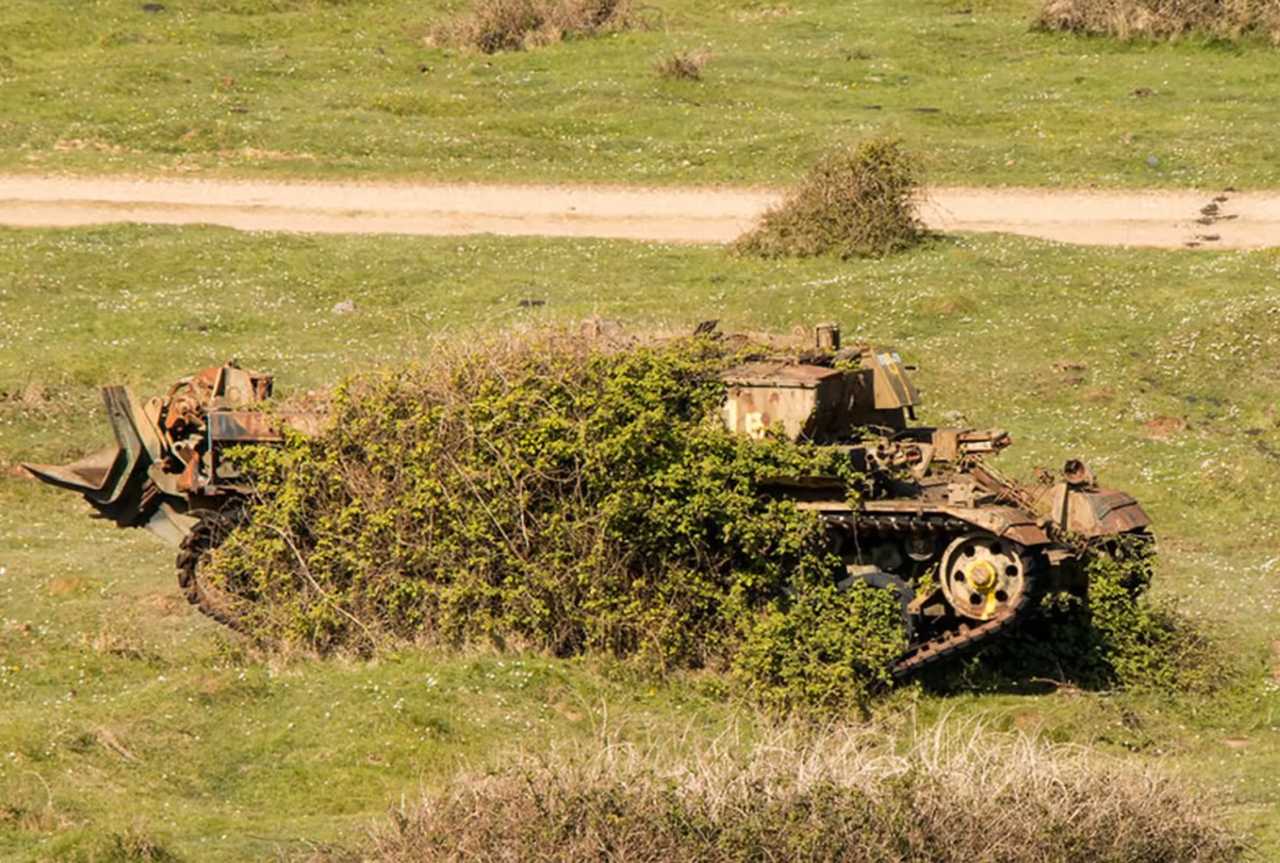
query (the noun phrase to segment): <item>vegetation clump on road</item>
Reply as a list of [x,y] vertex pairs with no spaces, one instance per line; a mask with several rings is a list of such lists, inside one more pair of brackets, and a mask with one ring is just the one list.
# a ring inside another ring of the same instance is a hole
[[229,597],[244,628],[266,642],[299,642],[327,650],[412,641],[461,643],[490,640],[570,655],[592,653],[627,658],[650,670],[686,667],[732,668],[755,699],[782,708],[813,706],[836,709],[860,703],[887,678],[887,664],[904,647],[898,602],[885,591],[837,592],[832,583],[840,561],[829,551],[821,521],[792,502],[762,496],[761,482],[778,476],[855,475],[837,451],[778,438],[757,442],[727,432],[719,415],[726,390],[720,371],[761,349],[707,336],[612,350],[583,339],[553,334],[442,347],[429,363],[355,375],[338,388],[325,434],[241,454],[262,495],[249,520],[215,555],[212,579]]
[[1280,45],[1280,6],[1271,0],[1234,0],[1228,3],[1217,0],[1045,0],[1033,22],[1033,29],[1111,36],[1126,41],[1137,39],[1173,39],[1191,34],[1201,34],[1216,40],[1236,41],[1246,37],[1261,36]]
[[835,256],[843,259],[879,257],[906,249],[920,242],[926,233],[916,211],[916,199],[922,185],[922,170],[917,158],[895,139],[874,138],[852,147],[838,147],[823,154],[797,189],[778,207],[766,212],[756,229],[735,241],[737,252],[769,258]]
[[610,859],[717,861],[793,860],[964,861],[1123,860],[1238,861],[1248,848],[1225,820],[1221,803],[1147,763],[1118,763],[1083,747],[1053,745],[1025,735],[996,733],[970,725],[955,729],[943,724],[931,734],[906,746],[875,732],[840,729],[810,736],[782,733],[747,751],[717,751],[696,760],[607,741],[590,754],[562,754],[522,759],[494,775],[464,775],[416,805],[398,807],[389,822],[374,827],[363,851],[347,858],[388,863],[463,859],[597,861],[605,848]]
[[636,13],[629,0],[474,0],[469,13],[443,23],[436,28],[433,40],[445,44],[490,54],[506,51],[530,50],[570,39],[588,38],[626,30],[636,25]]

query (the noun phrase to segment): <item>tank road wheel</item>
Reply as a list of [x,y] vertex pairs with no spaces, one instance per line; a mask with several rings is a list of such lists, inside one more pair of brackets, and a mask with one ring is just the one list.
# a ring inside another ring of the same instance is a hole
[[189,603],[196,606],[200,612],[216,621],[233,629],[240,629],[239,617],[234,613],[231,598],[223,591],[210,584],[204,572],[219,547],[236,527],[244,523],[246,516],[243,507],[236,506],[220,511],[207,510],[199,513],[199,521],[183,541],[176,561],[178,581]]
[[1029,565],[1022,546],[1012,541],[984,533],[974,533],[957,538],[945,550],[939,566],[939,580],[943,593],[954,610],[963,617],[981,621],[997,620],[1010,615],[1017,609],[1029,587]]

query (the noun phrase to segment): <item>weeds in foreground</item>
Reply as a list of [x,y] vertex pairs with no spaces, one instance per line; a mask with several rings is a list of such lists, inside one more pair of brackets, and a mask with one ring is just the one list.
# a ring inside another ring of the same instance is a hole
[[637,17],[629,0],[475,0],[469,13],[443,23],[433,32],[432,41],[489,54],[505,51],[529,50],[571,39],[588,38],[629,29],[637,24]]
[[1032,23],[1033,29],[1112,36],[1124,41],[1139,39],[1172,39],[1195,33],[1219,40],[1236,41],[1249,36],[1261,35],[1280,45],[1280,5],[1272,0],[1137,0],[1045,0]]
[[917,861],[1161,860],[1232,861],[1245,857],[1245,840],[1226,826],[1222,805],[1181,779],[1148,765],[1113,760],[1086,748],[1050,744],[1024,734],[997,734],[974,724],[953,725],[945,719],[920,739],[905,745],[878,732],[843,728],[812,735],[787,730],[745,751],[723,741],[693,757],[606,742],[590,751],[525,759],[493,776],[466,775],[415,805],[397,807],[357,853],[312,860],[420,861],[469,859],[595,861],[606,848],[610,859],[727,861],[773,859]]
[[800,186],[778,207],[765,213],[756,229],[738,239],[734,247],[737,252],[771,258],[831,255],[845,259],[881,256],[909,248],[925,237],[925,230],[916,213],[915,197],[921,189],[922,171],[917,159],[896,140],[875,138],[854,147],[838,147],[823,155]]

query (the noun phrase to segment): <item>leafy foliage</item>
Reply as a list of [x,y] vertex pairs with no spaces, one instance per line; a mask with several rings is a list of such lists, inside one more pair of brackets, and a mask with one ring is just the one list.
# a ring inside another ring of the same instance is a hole
[[981,653],[969,668],[969,674],[993,675],[997,678],[1049,678],[1085,687],[1205,693],[1221,689],[1232,673],[1222,650],[1201,626],[1170,602],[1155,601],[1148,595],[1154,563],[1155,543],[1148,537],[1129,537],[1087,554],[1081,565],[1088,582],[1087,597],[1064,592],[1047,595],[1019,629]]
[[252,450],[241,455],[261,491],[251,519],[216,556],[214,575],[249,629],[265,640],[302,641],[324,649],[408,640],[511,641],[567,655],[593,651],[630,658],[651,669],[728,664],[746,642],[739,670],[764,701],[781,705],[844,704],[862,698],[900,642],[900,618],[865,613],[879,597],[837,595],[830,585],[838,568],[819,520],[788,501],[762,497],[760,483],[774,476],[827,474],[854,479],[847,460],[835,451],[774,438],[758,443],[726,432],[719,417],[725,387],[719,372],[745,355],[742,346],[705,338],[613,351],[559,335],[445,350],[427,366],[391,368],[351,378],[337,390],[329,429],[316,439],[294,438],[285,448]]
[[895,139],[872,138],[855,147],[838,147],[822,155],[808,176],[782,205],[766,213],[755,230],[738,239],[735,246],[739,252],[770,258],[832,255],[842,258],[877,257],[903,250],[921,241],[925,231],[916,214],[913,197],[920,189],[922,172],[918,160]]
[[1154,547],[1150,542],[1128,546],[1115,555],[1095,556],[1088,561],[1089,588],[1087,617],[1096,639],[1096,656],[1106,675],[1125,687],[1173,691],[1210,691],[1221,683],[1225,671],[1220,655],[1201,628],[1170,604],[1153,602],[1146,594],[1151,579]]
[[826,583],[803,586],[789,602],[780,603],[758,619],[737,659],[737,668],[751,686],[758,688],[758,700],[781,713],[799,707],[834,707],[862,700],[867,681],[889,684],[888,663],[902,652],[902,611],[897,599],[889,592],[859,582],[846,592]]

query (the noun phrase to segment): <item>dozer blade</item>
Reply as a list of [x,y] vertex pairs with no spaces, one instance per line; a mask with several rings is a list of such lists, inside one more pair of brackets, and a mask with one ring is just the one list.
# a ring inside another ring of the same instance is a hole
[[23,464],[24,468],[46,483],[78,492],[105,517],[114,519],[122,528],[146,523],[144,492],[148,465],[161,459],[162,445],[158,432],[129,388],[121,386],[103,387],[104,402],[118,445],[108,447],[90,457],[62,466]]
[[93,455],[64,466],[42,465],[26,463],[22,467],[46,483],[87,495],[96,495],[102,493],[123,468],[127,453],[117,445],[111,445]]

